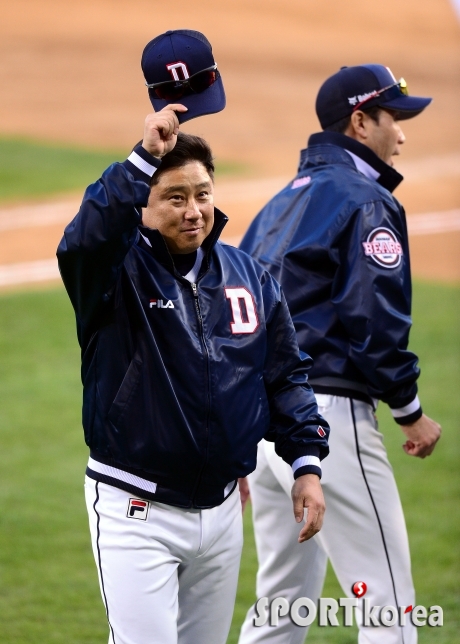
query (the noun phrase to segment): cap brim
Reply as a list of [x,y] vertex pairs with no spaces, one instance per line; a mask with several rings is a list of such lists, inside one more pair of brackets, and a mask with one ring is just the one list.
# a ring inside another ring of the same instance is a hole
[[181,104],[188,108],[188,111],[184,113],[177,112],[179,123],[183,123],[197,117],[205,115],[219,112],[225,108],[226,102],[225,93],[221,76],[217,81],[210,87],[203,92],[196,94],[191,94],[174,101],[167,101],[162,99],[156,98],[152,91],[149,89],[149,97],[156,113],[171,103],[176,103]]
[[412,118],[421,113],[431,102],[433,98],[400,95],[401,96],[391,100],[379,103],[380,107],[386,108],[397,111],[399,114],[399,119],[402,120]]

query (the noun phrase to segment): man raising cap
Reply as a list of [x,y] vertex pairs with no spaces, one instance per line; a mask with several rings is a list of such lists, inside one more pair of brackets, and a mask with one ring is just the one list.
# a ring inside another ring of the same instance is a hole
[[[410,96],[404,79],[397,80],[386,66],[374,64],[342,68],[323,83],[316,100],[316,111],[324,132],[313,134],[301,156],[298,175],[260,211],[245,236],[240,247],[254,257],[281,283],[292,315],[301,349],[307,348],[314,361],[310,379],[321,411],[331,426],[331,454],[324,465],[322,482],[328,510],[321,533],[306,544],[293,546],[292,528],[287,521],[292,475],[266,440],[260,446],[257,470],[249,477],[259,562],[257,597],[285,597],[289,603],[302,596],[316,601],[321,594],[328,555],[345,595],[355,600],[360,631],[359,641],[371,644],[415,644],[418,635],[407,613],[406,625],[378,626],[363,618],[363,598],[370,607],[407,607],[415,605],[407,534],[399,496],[374,413],[379,400],[388,404],[405,437],[403,448],[408,455],[424,458],[431,454],[440,435],[440,426],[423,413],[417,393],[417,356],[407,349],[411,319],[411,284],[407,228],[403,208],[391,194],[403,178],[391,165],[405,140],[400,121],[419,115],[432,99]],[[308,628],[295,624],[288,615],[279,618],[279,625],[254,626],[255,610],[250,608],[238,643],[302,644]]]
[[[123,163],[113,163],[86,192],[79,213],[66,228],[57,252],[63,281],[75,310],[82,361],[84,433],[90,450],[85,487],[93,550],[110,628],[109,644],[225,644],[232,619],[242,542],[241,506],[236,481],[255,469],[258,443],[263,437],[276,443],[276,452],[291,465],[296,479],[292,487],[293,509],[290,519],[297,527],[295,541],[308,539],[321,528],[324,506],[320,482],[322,460],[327,454],[328,425],[318,413],[315,397],[306,377],[312,359],[299,351],[295,330],[280,287],[268,272],[243,252],[218,241],[228,218],[215,207],[212,151],[203,139],[179,132],[178,116],[188,108],[174,103],[146,117],[143,141]],[[303,524],[305,507],[309,515]]]

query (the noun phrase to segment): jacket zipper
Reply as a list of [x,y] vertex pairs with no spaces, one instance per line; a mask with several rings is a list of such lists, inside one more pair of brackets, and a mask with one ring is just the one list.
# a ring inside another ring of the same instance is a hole
[[210,388],[210,361],[208,349],[205,341],[202,317],[199,302],[197,284],[192,282],[191,284],[199,325],[201,342],[204,350],[206,365],[207,387],[207,402],[205,428],[206,436],[206,446],[205,459],[199,473],[197,481],[192,494],[192,503],[194,504],[196,492],[200,484],[203,472],[207,464],[209,441],[209,420],[211,403]]

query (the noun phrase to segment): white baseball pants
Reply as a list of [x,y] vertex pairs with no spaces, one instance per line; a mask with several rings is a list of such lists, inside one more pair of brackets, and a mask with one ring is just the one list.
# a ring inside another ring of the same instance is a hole
[[110,628],[109,644],[196,644],[203,641],[209,644],[225,644],[230,627],[235,600],[242,543],[242,515],[238,489],[220,506],[204,510],[188,510],[160,503],[145,502],[124,491],[85,477],[85,492],[93,550],[98,572],[101,592]]
[[[408,540],[401,504],[393,474],[372,409],[368,404],[342,397],[318,394],[317,399],[320,412],[328,421],[331,427],[329,456],[322,462],[322,484],[326,501],[326,512],[323,528],[314,538],[302,544],[296,543],[300,527],[294,520],[290,495],[293,479],[291,468],[275,454],[273,444],[263,441],[259,446],[257,470],[249,476],[259,566],[256,591],[257,598],[285,597],[290,604],[299,597],[308,597],[316,603],[321,594],[328,556],[346,597],[354,597],[351,589],[356,582],[364,581],[368,588],[365,596],[371,606],[414,606],[415,598],[411,574]],[[254,605],[247,613],[238,644],[302,644],[309,628],[295,625],[288,616],[279,618],[279,626],[253,626],[255,614]],[[361,599],[355,617],[359,627],[359,644],[416,644],[417,638],[416,629],[406,615],[406,626],[362,626]]]

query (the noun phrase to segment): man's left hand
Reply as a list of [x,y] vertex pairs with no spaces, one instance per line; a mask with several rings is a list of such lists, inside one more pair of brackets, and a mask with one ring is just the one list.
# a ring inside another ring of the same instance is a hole
[[424,458],[432,453],[441,435],[441,426],[435,421],[423,414],[420,418],[412,424],[406,425],[401,425],[402,430],[408,439],[403,446],[404,451],[409,455]]
[[291,493],[295,520],[299,523],[304,519],[304,509],[307,508],[307,516],[305,524],[299,534],[298,542],[301,543],[313,537],[322,527],[325,509],[325,502],[319,477],[315,474],[305,474],[295,480]]

